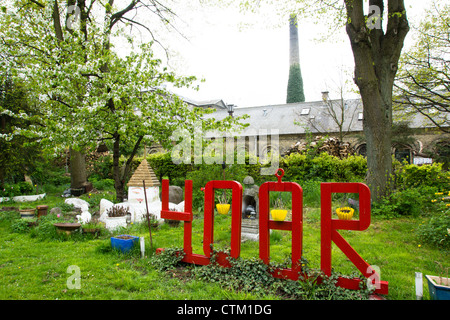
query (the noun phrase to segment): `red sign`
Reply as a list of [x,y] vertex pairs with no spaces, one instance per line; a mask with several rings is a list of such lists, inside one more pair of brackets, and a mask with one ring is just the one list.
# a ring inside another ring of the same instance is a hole
[[[375,292],[381,294],[388,294],[388,282],[379,280],[379,276],[371,266],[363,259],[359,255],[338,232],[338,230],[349,230],[362,231],[367,229],[370,224],[370,190],[364,183],[321,183],[321,269],[325,275],[331,276],[331,245],[333,241],[364,276],[369,279],[376,288]],[[270,261],[270,229],[287,230],[292,231],[292,251],[291,255],[292,263],[291,268],[276,270],[271,274],[275,277],[282,277],[297,281],[302,273],[301,265],[303,230],[303,191],[300,185],[294,182],[282,182],[284,171],[279,168],[276,174],[278,182],[264,182],[259,189],[259,258],[268,265]],[[216,180],[208,182],[204,189],[205,195],[203,251],[204,255],[193,253],[192,248],[192,180],[185,180],[185,208],[184,212],[169,211],[169,181],[165,179],[162,182],[162,203],[161,218],[173,220],[180,220],[184,222],[184,242],[183,249],[185,253],[184,262],[205,265],[209,264],[213,248],[214,220],[214,190],[219,189],[232,189],[231,224],[231,245],[230,256],[235,259],[240,256],[242,212],[242,187],[240,182]],[[332,219],[331,193],[359,193],[359,220]],[[274,221],[269,218],[269,195],[271,191],[291,192],[292,216],[292,221]],[[350,289],[359,289],[360,278],[351,279],[340,277],[336,285]],[[226,253],[218,253],[217,263],[225,267],[230,267]]]

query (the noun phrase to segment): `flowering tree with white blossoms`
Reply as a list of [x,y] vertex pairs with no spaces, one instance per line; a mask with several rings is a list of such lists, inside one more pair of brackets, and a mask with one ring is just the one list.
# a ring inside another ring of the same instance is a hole
[[[155,1],[132,1],[123,9],[114,8],[113,1],[71,0],[66,2],[54,0],[16,0],[10,7],[2,7],[0,26],[1,37],[0,50],[3,59],[1,68],[9,70],[16,77],[20,77],[26,83],[30,99],[35,103],[41,116],[40,121],[23,132],[13,133],[39,136],[41,142],[58,150],[69,147],[79,155],[89,146],[96,146],[100,141],[111,140],[113,147],[113,171],[117,200],[123,201],[125,179],[129,174],[132,160],[144,140],[158,143],[170,149],[170,134],[176,128],[186,128],[191,132],[205,110],[189,107],[176,96],[162,88],[165,83],[170,83],[177,87],[191,85],[196,78],[190,77],[179,77],[162,66],[162,62],[153,55],[152,42],[136,45],[130,37],[126,37],[133,52],[121,58],[114,50],[113,37],[125,36],[123,30],[115,27],[120,20],[147,28],[142,24],[125,15],[143,6],[148,9],[155,9],[158,16],[164,19],[164,13],[171,14],[170,10]],[[123,170],[118,166],[121,151],[125,146],[132,150]],[[203,124],[209,128],[219,126],[213,119]],[[229,118],[224,120],[226,128],[236,121]]]

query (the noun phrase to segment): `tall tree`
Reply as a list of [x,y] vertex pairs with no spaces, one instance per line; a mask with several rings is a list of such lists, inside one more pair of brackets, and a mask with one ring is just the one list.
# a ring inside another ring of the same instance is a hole
[[[18,83],[13,81],[9,75],[7,70],[0,74],[0,169],[0,187],[2,187],[4,182],[8,180],[12,181],[18,178],[22,178],[25,174],[30,175],[30,170],[33,164],[33,160],[41,153],[33,138],[18,134],[12,134],[15,132],[24,129],[32,123],[32,117],[35,113],[32,107],[26,102],[26,93],[23,87]],[[31,115],[25,119],[24,114]]]
[[427,10],[425,18],[416,29],[418,36],[413,46],[402,56],[398,74],[394,83],[396,95],[395,99],[396,107],[405,114],[420,113],[444,132],[450,133],[450,61],[449,57],[450,47],[450,4],[434,4],[431,9]]
[[305,102],[305,97],[303,87],[303,82],[300,65],[299,51],[298,30],[298,22],[296,14],[291,14],[289,21],[290,48],[289,71],[289,76],[287,90],[287,97],[286,102],[288,103]]
[[[345,1],[325,0],[309,1],[305,0],[287,1],[283,6],[277,1],[272,3],[278,11],[288,14],[296,12],[299,17],[315,16],[316,21],[324,22],[330,18],[334,19],[334,28],[345,25],[345,29],[351,44],[355,65],[354,80],[359,89],[363,104],[364,119],[363,123],[365,136],[367,143],[367,151],[368,169],[367,182],[371,190],[372,200],[378,200],[388,192],[392,169],[391,146],[392,109],[393,85],[399,62],[400,56],[409,27],[404,0],[369,0],[368,13],[365,15],[364,0],[343,0]],[[248,9],[265,5],[260,1],[241,1],[244,8]]]
[[[114,5],[114,1],[102,2],[84,0],[68,1],[68,8],[62,8],[58,1],[17,0],[14,7],[6,10],[2,17],[0,27],[4,33],[0,45],[1,52],[7,52],[17,76],[24,78],[43,116],[43,126],[30,126],[28,130],[41,138],[40,142],[59,147],[70,147],[81,151],[84,147],[95,146],[100,141],[111,141],[113,148],[113,171],[117,200],[122,201],[124,197],[124,186],[129,174],[133,158],[143,141],[156,142],[170,148],[169,138],[174,128],[186,128],[191,131],[204,112],[197,108],[188,108],[180,99],[164,89],[163,83],[171,83],[178,87],[187,86],[193,81],[194,77],[178,77],[163,66],[161,61],[153,56],[152,43],[134,44],[133,39],[114,26],[122,22],[151,30],[128,14],[148,9],[166,22],[171,12],[157,1],[130,1],[126,7],[118,10]],[[113,37],[121,37],[127,40],[132,51],[123,58],[114,51]],[[122,169],[118,164],[124,144],[131,150]]]
[[[363,0],[346,0],[345,5],[347,16],[346,30],[351,43],[355,64],[355,71],[354,80],[359,89],[363,104],[363,127],[367,143],[368,176],[367,181],[372,193],[372,200],[377,200],[388,193],[391,178],[392,166],[391,148],[392,108],[393,85],[398,66],[399,60],[405,37],[409,30],[409,26],[406,14],[406,9],[403,0],[369,0],[369,16],[364,15]],[[383,30],[383,20],[385,9],[385,2],[387,6],[387,19],[386,30]],[[378,20],[373,24],[367,23],[367,18]]]

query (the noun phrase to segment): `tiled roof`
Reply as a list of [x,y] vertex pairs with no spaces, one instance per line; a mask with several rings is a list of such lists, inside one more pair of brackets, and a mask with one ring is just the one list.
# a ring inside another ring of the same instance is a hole
[[130,186],[136,186],[140,187],[143,186],[143,180],[145,180],[145,186],[148,187],[152,186],[157,187],[155,186],[160,186],[160,183],[157,178],[152,169],[148,164],[147,160],[145,158],[140,164],[129,181],[127,185]]

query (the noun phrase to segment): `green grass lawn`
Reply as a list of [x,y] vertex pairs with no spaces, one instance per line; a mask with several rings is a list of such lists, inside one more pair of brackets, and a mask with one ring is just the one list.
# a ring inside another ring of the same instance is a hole
[[[0,219],[0,272],[2,283],[0,287],[0,299],[217,299],[281,299],[274,295],[263,295],[227,290],[214,283],[200,281],[192,277],[184,277],[182,271],[172,272],[158,272],[150,263],[152,256],[147,228],[143,225],[134,225],[126,232],[146,238],[147,257],[140,258],[139,252],[124,255],[108,249],[110,241],[108,235],[88,240],[75,237],[66,241],[44,240],[34,237],[29,233],[15,233],[11,231],[9,219]],[[378,266],[381,271],[381,279],[389,282],[389,300],[415,299],[415,272],[426,274],[437,274],[435,260],[448,266],[449,262],[448,251],[444,251],[419,243],[414,231],[424,219],[408,217],[388,220],[372,219],[372,225],[365,231],[341,231],[342,235],[369,264]],[[303,255],[308,260],[310,268],[320,268],[320,210],[316,208],[304,208]],[[183,247],[183,228],[181,223],[179,227],[171,227],[163,225],[153,231],[153,248]],[[273,231],[270,244],[271,261],[280,262],[290,256],[290,232]],[[231,216],[216,215],[214,237],[216,250],[227,249],[230,243],[230,232]],[[339,249],[333,244],[332,263],[336,271],[349,275],[357,270]],[[193,224],[193,252],[202,254],[203,222],[201,215],[197,214]],[[246,240],[241,247],[241,258],[258,258],[258,243]],[[68,266],[75,266],[79,269],[81,277],[80,289],[69,289],[68,284],[71,280],[72,273],[68,273]],[[48,195],[47,199],[41,200],[38,204],[48,204],[51,208],[62,201],[58,195]],[[424,278],[424,299],[429,299],[427,283]],[[0,210],[0,215],[6,214]]]

